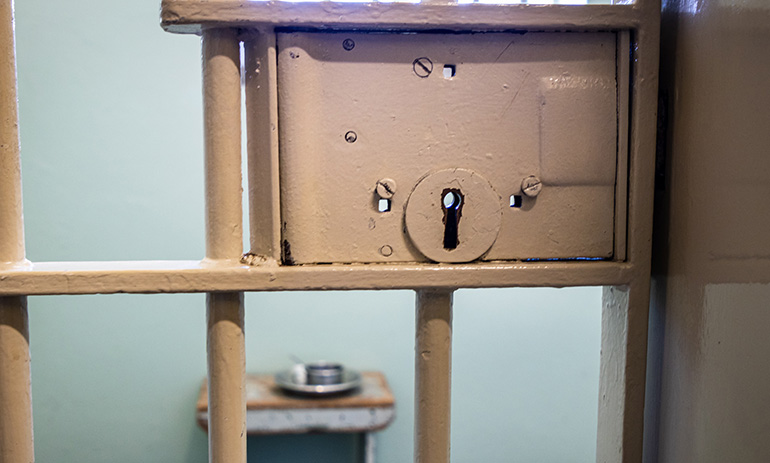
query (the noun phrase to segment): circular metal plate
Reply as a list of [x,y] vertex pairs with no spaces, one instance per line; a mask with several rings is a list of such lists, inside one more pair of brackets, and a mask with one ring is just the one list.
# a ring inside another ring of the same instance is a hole
[[275,375],[275,382],[281,388],[287,391],[305,395],[320,396],[338,394],[352,390],[360,386],[361,382],[361,374],[355,371],[347,370],[343,372],[341,383],[323,385],[307,384],[299,384],[293,381],[291,369],[279,373]]
[[[496,240],[501,226],[502,216],[501,198],[489,182],[477,173],[468,169],[457,168],[441,170],[426,175],[419,181],[410,194],[406,208],[405,219],[407,233],[415,247],[430,260],[438,262],[469,262],[480,258],[489,250]],[[446,231],[446,208],[441,204],[449,191],[459,193],[460,197],[456,234],[456,243],[454,247],[446,247],[445,235]]]

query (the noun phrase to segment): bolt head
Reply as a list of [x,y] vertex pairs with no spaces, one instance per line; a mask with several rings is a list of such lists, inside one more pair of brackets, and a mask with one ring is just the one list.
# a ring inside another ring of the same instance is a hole
[[357,138],[357,134],[353,131],[348,131],[345,135],[344,137],[347,143],[352,143],[356,142]]
[[343,48],[348,51],[352,50],[355,46],[355,42],[352,39],[348,38],[349,39],[345,39],[342,43]]
[[533,198],[539,195],[542,189],[542,184],[539,178],[535,176],[529,176],[522,180],[521,188],[522,192],[527,196]]
[[379,197],[383,199],[391,199],[396,191],[396,183],[393,179],[387,178],[379,179],[376,186],[376,192]]

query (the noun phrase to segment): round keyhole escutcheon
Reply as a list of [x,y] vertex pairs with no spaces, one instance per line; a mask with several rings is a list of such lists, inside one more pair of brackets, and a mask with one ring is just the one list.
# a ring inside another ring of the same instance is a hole
[[502,199],[487,180],[477,173],[469,169],[456,168],[436,171],[428,174],[420,179],[410,194],[405,211],[405,222],[407,234],[417,250],[430,260],[437,262],[456,263],[473,261],[482,257],[492,246],[496,240],[501,226],[502,216]]

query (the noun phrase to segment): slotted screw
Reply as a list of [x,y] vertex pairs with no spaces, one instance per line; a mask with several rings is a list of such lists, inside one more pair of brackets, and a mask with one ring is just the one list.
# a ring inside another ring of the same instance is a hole
[[433,63],[429,58],[425,57],[421,57],[413,60],[413,70],[416,75],[421,78],[426,78],[432,73],[433,69]]
[[542,184],[539,178],[535,176],[529,176],[522,180],[521,189],[526,196],[534,198],[534,197],[538,196],[542,189]]
[[391,199],[396,191],[396,182],[392,179],[388,178],[384,178],[377,181],[376,190],[377,194],[380,198],[387,199]]

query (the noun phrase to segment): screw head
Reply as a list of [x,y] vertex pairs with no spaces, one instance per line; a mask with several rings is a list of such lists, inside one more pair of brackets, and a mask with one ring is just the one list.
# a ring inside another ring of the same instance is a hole
[[534,197],[538,196],[542,189],[542,184],[539,178],[535,176],[529,176],[522,180],[521,189],[526,196],[534,198]]
[[388,245],[383,245],[379,250],[380,254],[386,257],[388,257],[392,255],[393,251],[392,247]]
[[384,178],[377,181],[376,192],[379,197],[383,199],[391,199],[396,191],[396,182],[392,179],[388,178]]
[[355,46],[355,42],[351,39],[349,37],[342,42],[342,44],[343,48],[348,51],[352,50]]
[[357,138],[357,134],[353,131],[348,131],[344,136],[345,140],[349,143],[353,143],[356,142]]
[[426,78],[432,73],[433,69],[433,63],[429,58],[425,57],[421,57],[413,60],[413,70],[416,75],[421,78]]

